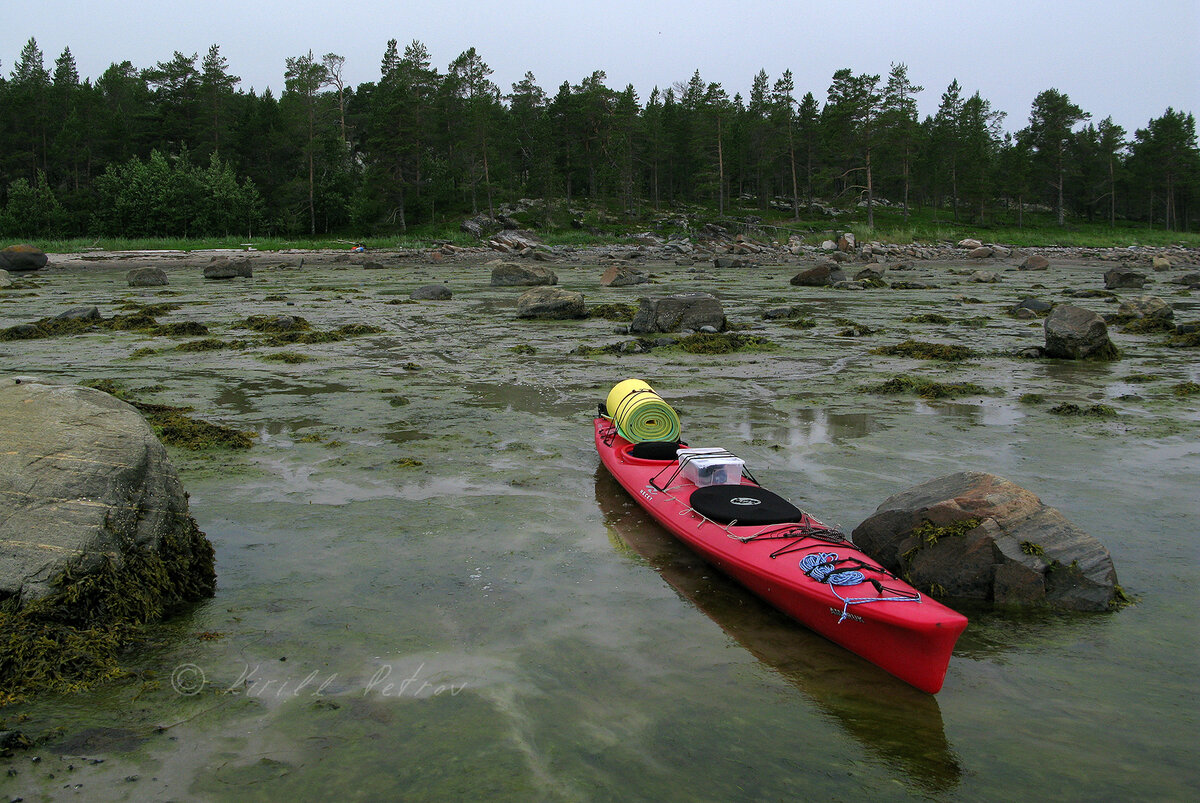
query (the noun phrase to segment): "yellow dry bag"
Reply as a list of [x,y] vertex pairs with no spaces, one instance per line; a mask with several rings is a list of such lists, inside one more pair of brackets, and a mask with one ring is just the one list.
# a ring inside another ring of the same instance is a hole
[[627,379],[615,385],[607,396],[606,407],[609,415],[616,424],[619,435],[633,443],[648,441],[664,441],[677,442],[680,437],[680,423],[677,413],[643,381],[638,379]]

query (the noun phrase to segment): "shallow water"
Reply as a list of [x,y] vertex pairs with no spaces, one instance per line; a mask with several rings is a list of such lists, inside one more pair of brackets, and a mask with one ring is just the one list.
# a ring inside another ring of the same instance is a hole
[[[96,302],[107,318],[124,299],[186,304],[159,321],[201,320],[220,338],[249,337],[236,323],[252,313],[300,314],[322,330],[357,321],[384,327],[385,333],[328,344],[129,358],[137,347],[167,348],[179,341],[120,332],[0,344],[0,372],[56,380],[119,379],[146,401],[190,405],[210,420],[260,433],[250,451],[199,455],[172,449],[197,519],[218,550],[218,595],[161,627],[126,679],[84,695],[15,705],[1,714],[33,736],[64,730],[34,750],[1,760],[0,791],[32,801],[81,794],[95,800],[190,799],[585,799],[1185,799],[1200,780],[1193,699],[1198,688],[1200,401],[1173,397],[1171,384],[1200,379],[1195,353],[1160,346],[1161,337],[1113,334],[1126,359],[1103,366],[1002,357],[1041,340],[1041,326],[1004,317],[1002,309],[1029,292],[1060,301],[1062,287],[1101,287],[1104,264],[1056,266],[1037,276],[1005,271],[1001,285],[958,285],[950,263],[921,264],[900,278],[937,283],[941,289],[851,292],[789,287],[794,268],[761,268],[731,277],[656,266],[657,286],[601,289],[598,265],[554,265],[562,283],[594,304],[668,292],[714,290],[732,318],[781,345],[779,350],[707,357],[668,351],[626,357],[576,358],[570,348],[621,341],[611,321],[536,323],[512,318],[517,290],[488,287],[486,267],[426,266],[365,272],[351,267],[257,269],[253,280],[206,284],[195,269],[167,267],[174,296],[126,288],[123,267],[49,269],[35,276],[37,292],[0,295],[0,328]],[[651,522],[600,468],[591,443],[591,414],[610,386],[631,375],[646,379],[679,410],[689,442],[721,445],[744,457],[762,482],[848,532],[891,493],[961,469],[991,471],[1029,488],[1109,546],[1123,587],[1140,602],[1113,615],[1006,614],[974,609],[940,695],[926,696],[776,614],[691,555]],[[860,389],[902,372],[993,387],[995,395],[946,401],[866,394]],[[871,347],[910,338],[965,344],[992,356],[949,366],[868,354]],[[763,308],[794,303],[819,326],[799,331],[759,318]],[[1069,419],[1046,412],[1059,401],[1114,406],[1115,419]],[[447,280],[453,301],[391,305],[415,286]],[[904,324],[902,317],[928,310],[957,320],[988,315],[986,327]],[[300,351],[316,359],[295,366],[261,361],[263,352]],[[870,337],[842,337],[836,316],[884,330]],[[1160,375],[1151,383],[1124,382],[1132,372]],[[1105,313],[1114,307],[1090,298],[1079,303]],[[1018,402],[1029,391],[1046,397],[1039,405]],[[1148,291],[1176,301],[1165,282]]]

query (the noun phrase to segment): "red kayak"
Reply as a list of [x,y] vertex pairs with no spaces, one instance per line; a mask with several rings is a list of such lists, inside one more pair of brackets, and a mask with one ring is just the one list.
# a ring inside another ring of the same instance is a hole
[[602,414],[594,420],[596,448],[605,467],[632,497],[663,526],[710,562],[759,596],[809,628],[921,690],[933,694],[941,689],[955,642],[968,623],[966,617],[925,596],[878,565],[835,529],[827,526],[742,474],[741,461],[724,451],[687,449],[681,443],[652,441],[635,444],[622,437],[612,419]]

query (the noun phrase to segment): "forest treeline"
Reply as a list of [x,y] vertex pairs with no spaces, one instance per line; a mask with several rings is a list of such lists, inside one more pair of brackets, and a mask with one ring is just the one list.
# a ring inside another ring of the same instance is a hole
[[921,120],[906,65],[894,64],[886,77],[837,69],[822,97],[798,90],[789,71],[774,79],[759,71],[746,98],[693,74],[689,80],[639,98],[633,87],[610,89],[601,70],[548,93],[529,72],[505,94],[490,78],[492,71],[472,47],[439,71],[421,42],[387,44],[377,81],[349,87],[343,79],[344,56],[303,54],[286,60],[282,93],[243,91],[217,46],[140,69],[126,61],[114,63],[96,80],[81,79],[69,47],[48,67],[35,39],[28,40],[0,87],[0,237],[156,236],[380,235],[479,212],[521,199],[538,199],[550,225],[554,210],[590,202],[635,215],[695,203],[723,214],[733,199],[800,215],[815,202],[864,207],[869,227],[880,202],[903,213],[930,207],[957,221],[1022,225],[1025,209],[1054,210],[1056,221],[1137,222],[1156,229],[1195,230],[1199,224],[1200,161],[1193,114],[1170,109],[1133,132],[1083,110],[1055,88],[1034,97],[1026,129],[1005,132],[1004,113],[954,81],[944,90],[936,113]]

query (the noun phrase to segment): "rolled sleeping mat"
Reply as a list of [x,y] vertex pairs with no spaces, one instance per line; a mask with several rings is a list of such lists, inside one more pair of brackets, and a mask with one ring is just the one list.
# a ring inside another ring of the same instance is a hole
[[617,384],[609,393],[606,402],[607,411],[616,424],[619,434],[632,444],[646,441],[678,441],[681,433],[679,418],[673,408],[659,397],[647,383],[638,379],[628,379]]

